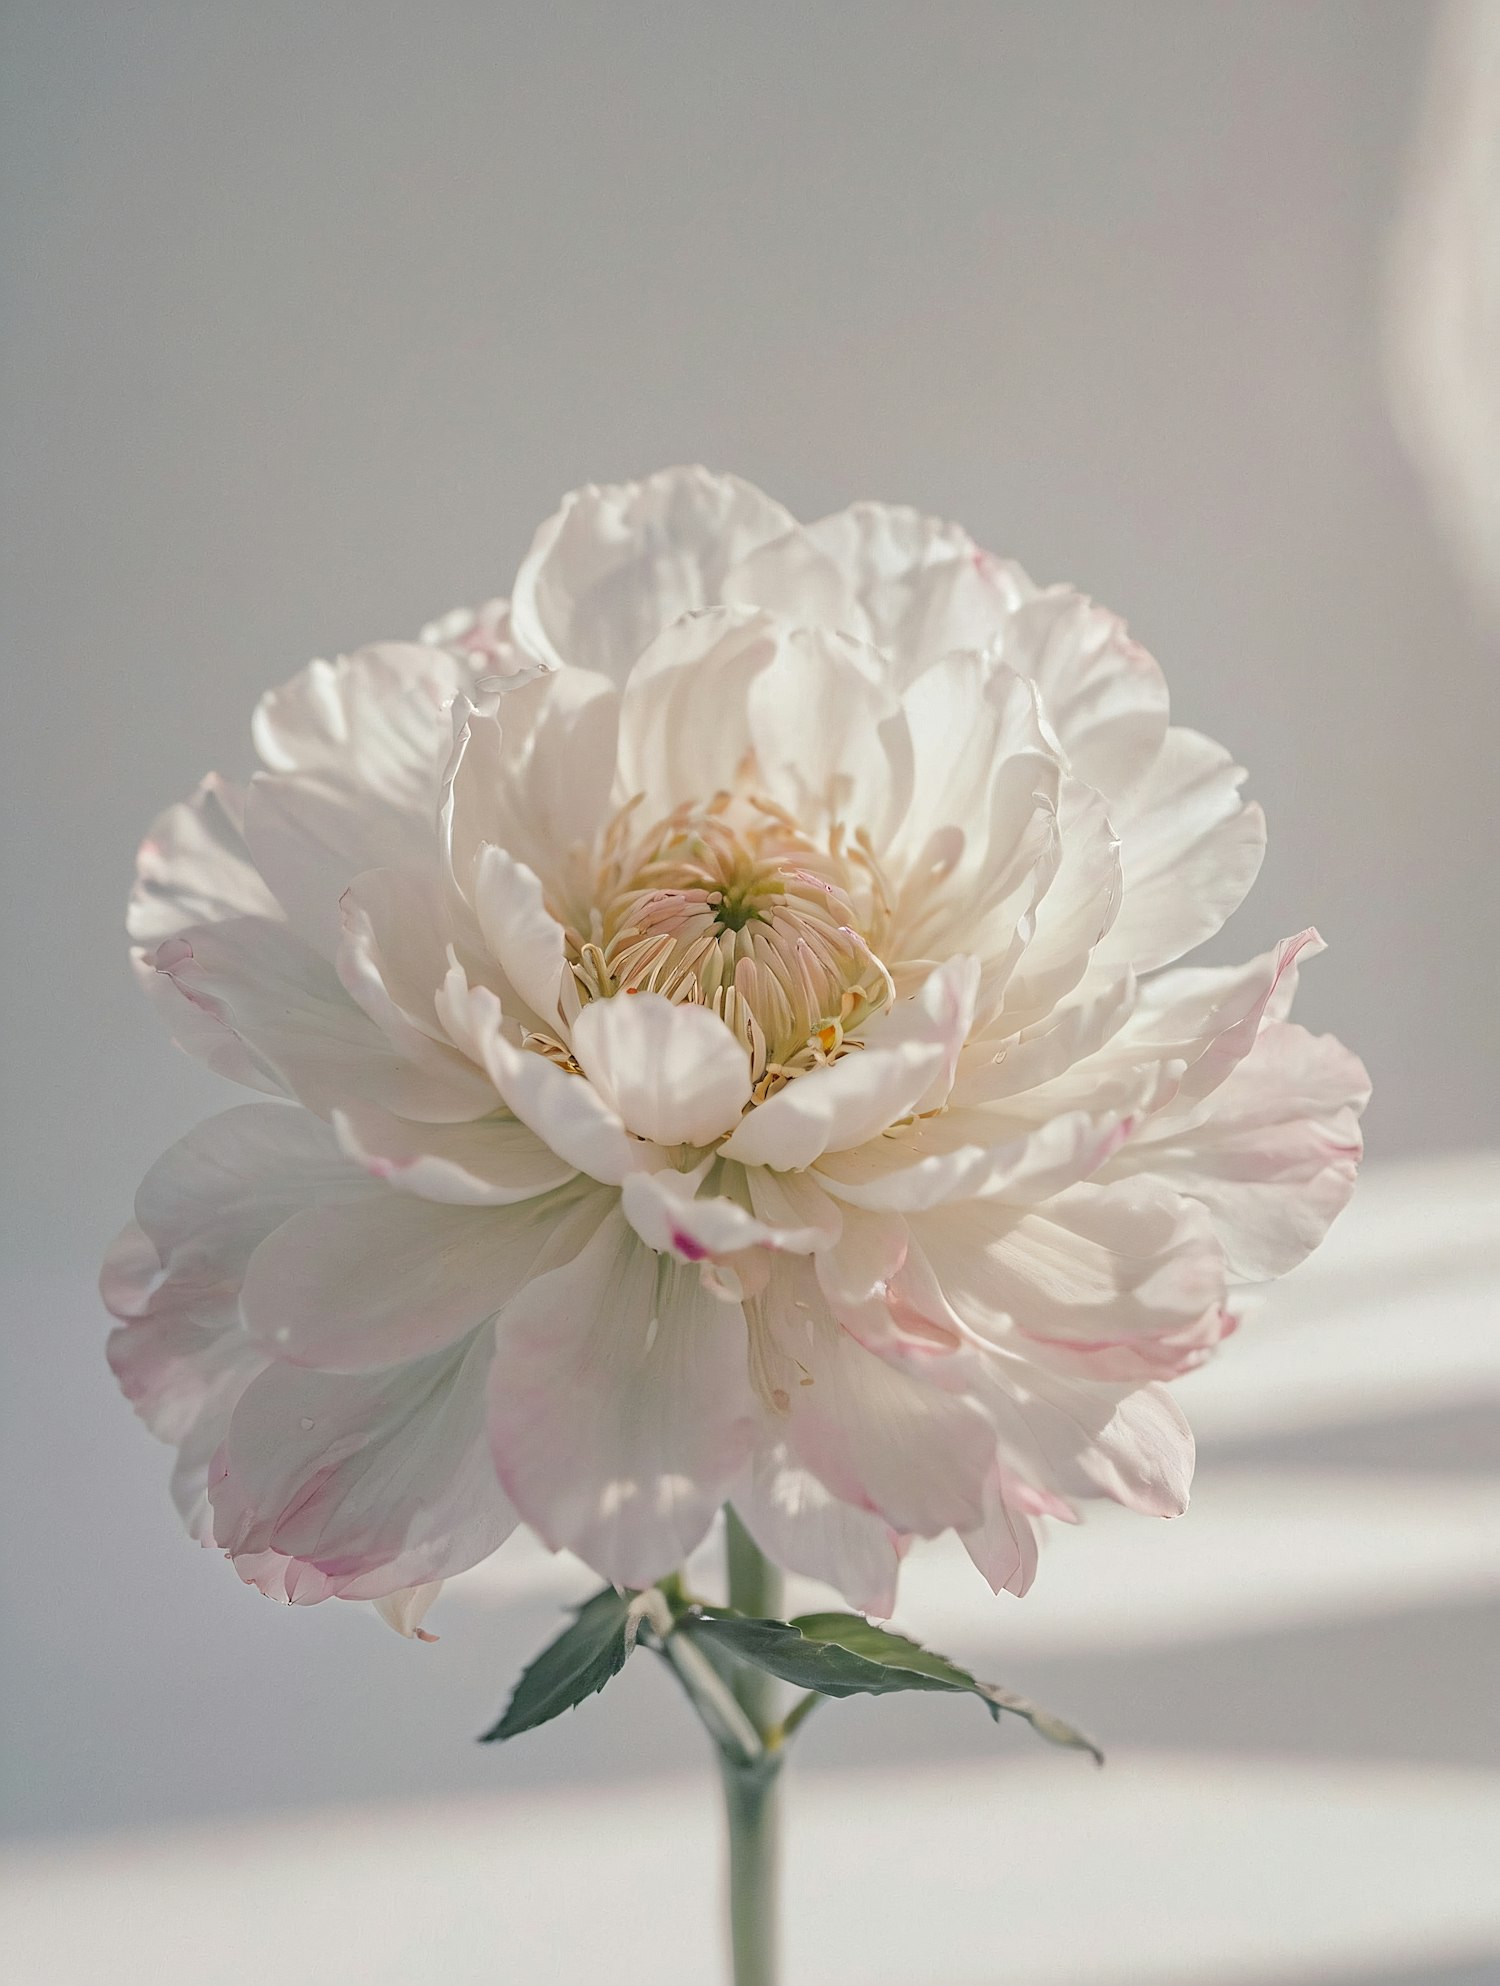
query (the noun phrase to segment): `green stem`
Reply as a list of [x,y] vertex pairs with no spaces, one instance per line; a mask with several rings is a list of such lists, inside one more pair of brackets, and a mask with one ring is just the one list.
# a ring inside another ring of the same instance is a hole
[[779,1969],[779,1755],[767,1754],[757,1766],[742,1766],[721,1752],[721,1767],[728,1831],[729,1936],[733,1986],[776,1986]]
[[[726,1563],[729,1606],[739,1613],[760,1619],[780,1619],[783,1603],[783,1580],[779,1569],[762,1554],[732,1509],[726,1507]],[[764,1737],[776,1722],[779,1690],[776,1679],[763,1671],[744,1666],[734,1680],[735,1696]]]
[[[729,1929],[733,1986],[776,1986],[779,1952],[779,1749],[767,1749],[754,1764],[742,1764],[720,1749],[728,1831]],[[726,1510],[726,1557],[729,1605],[738,1612],[757,1618],[779,1618],[782,1608],[781,1573],[761,1553],[731,1508]],[[736,1701],[764,1741],[777,1725],[778,1687],[775,1678],[745,1666],[732,1678]]]

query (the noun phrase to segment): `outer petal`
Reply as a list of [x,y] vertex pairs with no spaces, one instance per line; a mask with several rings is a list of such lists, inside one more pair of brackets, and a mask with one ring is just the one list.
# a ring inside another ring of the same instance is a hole
[[609,1216],[577,1259],[529,1284],[499,1318],[490,1410],[491,1443],[499,1476],[526,1520],[553,1549],[570,1548],[604,1577],[622,1585],[642,1586],[679,1564],[701,1539],[748,1451],[754,1433],[754,1400],[749,1387],[744,1326],[739,1309],[705,1293],[696,1274],[646,1250],[618,1213]]
[[557,514],[542,526],[518,573],[511,602],[514,637],[537,658],[557,666],[568,664],[598,671],[621,684],[653,637],[682,613],[716,603],[729,567],[792,525],[790,514],[745,482],[698,468],[673,468],[634,484],[586,487],[568,496]]
[[448,742],[447,705],[482,674],[484,658],[425,643],[390,642],[369,646],[332,662],[318,660],[262,699],[251,724],[255,745],[265,765],[275,773],[326,774],[362,788],[402,811],[420,810],[427,802],[433,770]]
[[243,838],[244,794],[213,773],[204,779],[190,800],[168,808],[155,820],[137,855],[137,879],[126,920],[131,938],[152,947],[187,927],[248,915],[276,918],[280,908],[254,868]]
[[904,682],[939,655],[988,647],[999,639],[1016,604],[1035,590],[1020,570],[977,549],[964,530],[902,507],[860,502],[807,527],[797,527],[750,556],[725,580],[724,598],[760,605],[791,618],[843,630],[875,645],[894,664],[894,681]]
[[452,955],[435,882],[409,871],[382,868],[354,879],[341,903],[342,935],[334,963],[344,989],[412,1068],[431,1080],[429,1104],[407,1114],[439,1121],[456,1121],[488,1113],[496,1103],[492,1085],[444,1029],[436,1000]]
[[750,1098],[749,1053],[722,1020],[702,1007],[675,1003],[649,992],[589,1002],[572,1027],[572,1048],[589,1081],[633,1133],[660,1146],[708,1146],[738,1121]]
[[124,1325],[109,1337],[109,1361],[127,1397],[153,1432],[180,1448],[172,1493],[194,1536],[206,1536],[205,1488],[208,1465],[239,1395],[265,1362],[264,1354],[241,1330],[237,1302],[246,1263],[265,1236],[308,1204],[357,1202],[381,1191],[343,1158],[326,1126],[308,1113],[283,1104],[247,1104],[210,1119],[169,1150],[149,1171],[136,1197],[137,1219],[110,1249],[100,1282],[105,1304]]
[[779,1433],[790,1454],[838,1499],[878,1515],[897,1532],[932,1536],[951,1526],[967,1527],[981,1521],[984,1480],[994,1454],[994,1434],[980,1408],[972,1401],[893,1364],[858,1342],[833,1319],[804,1258],[775,1257],[766,1290],[747,1305],[758,1388],[779,1419]]
[[579,1190],[564,1190],[505,1209],[450,1206],[394,1194],[348,1206],[315,1208],[292,1217],[264,1240],[250,1259],[240,1300],[245,1327],[272,1357],[329,1371],[359,1372],[412,1360],[446,1348],[500,1310],[520,1289],[579,1201]]
[[1151,1171],[1206,1207],[1225,1249],[1231,1273],[1253,1280],[1277,1276],[1296,1266],[1319,1242],[1352,1193],[1362,1147],[1358,1118],[1370,1091],[1363,1064],[1332,1037],[1314,1037],[1298,1026],[1275,1022],[1263,1030],[1253,1048],[1203,1104],[1165,1111],[1115,1162],[1112,1173]]
[[918,1219],[915,1229],[955,1310],[973,1330],[997,1345],[1020,1344],[1060,1367],[1110,1380],[1166,1377],[1200,1363],[1226,1329],[1224,1263],[1203,1210],[1162,1185],[1142,1178],[1112,1186],[1078,1185],[1022,1215],[973,1204],[939,1209]]
[[492,1352],[491,1334],[483,1331],[442,1352],[386,1371],[349,1376],[273,1364],[251,1383],[237,1405],[210,1484],[215,1539],[255,1583],[287,1576],[262,1560],[274,1552],[320,1576],[313,1589],[288,1587],[289,1599],[319,1599],[331,1593],[370,1600],[461,1571],[491,1554],[515,1526],[515,1514],[495,1479],[484,1437],[485,1388]]
[[834,1586],[859,1612],[886,1619],[894,1612],[902,1542],[878,1516],[838,1500],[813,1475],[793,1461],[782,1443],[759,1447],[732,1489],[732,1505],[763,1552],[784,1569]]
[[339,900],[345,886],[364,870],[429,862],[442,769],[452,744],[448,707],[457,694],[472,687],[480,666],[474,659],[426,643],[386,643],[331,662],[315,662],[285,686],[265,696],[252,723],[255,742],[269,770],[251,781],[244,830],[257,867],[299,931],[318,947],[331,952],[339,936]]
[[1156,760],[1168,728],[1168,690],[1161,671],[1149,654],[1128,636],[1123,622],[1070,587],[1056,585],[1017,605],[1006,629],[1002,650],[1005,661],[1036,684],[1047,717],[1064,746],[1074,775],[1115,803],[1136,789]]
[[353,1104],[334,1113],[333,1123],[342,1150],[371,1175],[419,1198],[462,1206],[504,1206],[526,1200],[565,1184],[575,1171],[528,1128],[510,1117],[496,1116],[461,1124],[437,1125],[399,1118],[372,1105]]
[[1245,774],[1221,747],[1194,731],[1173,727],[1152,769],[1114,820],[1121,838],[1124,897],[1120,912],[1096,956],[1104,968],[1132,967],[1140,973],[1169,963],[1215,933],[1242,902],[1258,872],[1265,847],[1265,820],[1258,805],[1242,806],[1237,793]]
[[988,1143],[979,1142],[990,1128],[981,1112],[955,1111],[934,1125],[918,1124],[849,1152],[825,1155],[818,1165],[818,1179],[837,1200],[869,1210],[917,1213],[951,1202],[982,1199],[1032,1205],[1096,1172],[1128,1137],[1133,1120],[1115,1113],[1095,1118],[1079,1110],[1047,1121],[1036,1129]]
[[1038,1562],[1038,1543],[1033,1517],[1040,1514],[1070,1516],[1069,1506],[1057,1499],[1038,1495],[996,1464],[987,1485],[984,1522],[963,1534],[963,1542],[971,1559],[996,1594],[1006,1590],[1019,1597],[1024,1596],[1034,1580]]
[[1105,1497],[1139,1513],[1163,1517],[1178,1516],[1186,1509],[1194,1462],[1194,1441],[1182,1411],[1166,1387],[1154,1384],[1127,1391],[1114,1383],[1096,1382],[1006,1358],[995,1359],[985,1401],[997,1432],[1002,1466],[1037,1491],[1066,1500]]
[[451,1073],[415,1065],[349,997],[329,964],[283,925],[252,917],[216,925],[195,927],[167,941],[145,961],[178,997],[173,1038],[226,1073],[236,1073],[236,1064],[213,1059],[218,1043],[236,1045],[249,1071],[265,1085],[282,1089],[323,1115],[349,1098],[370,1099],[409,1117],[462,1120],[493,1106],[492,1092],[478,1072],[454,1059]]
[[432,1642],[438,1638],[422,1628],[421,1623],[441,1591],[443,1580],[435,1580],[383,1596],[373,1603],[376,1612],[403,1638]]

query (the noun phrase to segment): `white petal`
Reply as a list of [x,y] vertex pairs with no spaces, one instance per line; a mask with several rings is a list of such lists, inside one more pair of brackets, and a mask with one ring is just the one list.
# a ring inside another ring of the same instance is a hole
[[[476,864],[482,847],[497,844],[530,868],[566,902],[569,852],[591,842],[611,811],[619,704],[618,691],[603,677],[574,668],[550,673],[506,690],[493,710],[456,705],[457,732],[440,802],[441,833],[448,866],[459,894],[472,899]],[[579,904],[576,913],[586,917],[587,904]]]
[[1359,1061],[1331,1037],[1316,1037],[1291,1024],[1273,1023],[1263,1029],[1250,1052],[1204,1102],[1183,1111],[1169,1109],[1116,1159],[1113,1171],[1150,1170],[1205,1206],[1225,1248],[1231,1273],[1251,1280],[1277,1276],[1296,1266],[1319,1242],[1352,1193],[1362,1147],[1358,1118],[1369,1093],[1369,1080]]
[[758,545],[786,531],[794,522],[786,511],[746,483],[697,468],[668,469],[636,484],[584,488],[567,497],[558,513],[541,528],[518,573],[512,596],[512,624],[516,639],[540,660],[597,670],[620,684],[651,640],[682,613],[716,603],[726,571]]
[[460,1045],[450,1039],[438,1011],[437,995],[448,970],[450,950],[435,883],[409,872],[385,868],[357,877],[345,893],[341,904],[342,934],[334,963],[342,985],[405,1061],[431,1081],[431,1106],[404,1113],[436,1120],[475,1117],[495,1108],[493,1088]]
[[[1024,1506],[1026,1501],[1046,1503],[1053,1500],[1036,1497],[997,1465],[987,1486],[985,1516],[982,1524],[962,1534],[962,1541],[972,1561],[996,1594],[1006,1590],[1021,1598],[1033,1583],[1038,1563],[1038,1541],[1031,1515]],[[1066,1515],[1068,1507],[1055,1499],[1055,1507],[1035,1514]]]
[[1008,624],[1002,651],[1006,662],[1036,683],[1045,712],[1066,751],[1075,776],[1111,801],[1120,801],[1140,784],[1156,759],[1167,731],[1169,693],[1161,671],[1149,654],[1128,636],[1123,622],[1068,586],[1049,587],[1017,606]]
[[1114,821],[1120,834],[1124,892],[1121,910],[1096,956],[1104,967],[1130,966],[1140,973],[1167,964],[1214,934],[1244,899],[1259,870],[1265,847],[1265,822],[1259,806],[1241,804],[1237,790],[1245,775],[1222,747],[1192,731],[1173,726],[1152,769]]
[[466,1123],[439,1125],[400,1118],[373,1105],[355,1103],[333,1114],[333,1124],[343,1151],[372,1176],[419,1198],[462,1206],[505,1206],[543,1194],[565,1183],[575,1171],[526,1126],[508,1117],[488,1117]]
[[665,1171],[632,1173],[622,1184],[621,1201],[626,1218],[648,1247],[692,1263],[734,1254],[745,1248],[768,1248],[804,1254],[827,1243],[831,1234],[826,1224],[780,1225],[761,1220],[736,1200],[722,1195],[697,1195],[699,1175]]
[[836,821],[867,830],[881,846],[905,813],[911,790],[911,750],[906,721],[877,654],[844,634],[801,627],[743,608],[720,608],[689,616],[666,629],[643,657],[626,688],[620,713],[620,783],[625,795],[643,794],[647,820],[690,800],[705,805],[717,791],[747,786],[793,814],[808,833],[823,833]]
[[443,1580],[434,1580],[380,1597],[373,1602],[375,1611],[399,1634],[406,1638],[431,1642],[437,1638],[422,1628],[421,1623],[442,1589]]
[[247,915],[277,917],[280,908],[252,864],[242,834],[244,794],[216,775],[208,775],[190,800],[170,807],[156,819],[138,851],[136,880],[126,921],[131,938],[151,947],[189,926]]
[[779,1440],[838,1499],[878,1515],[897,1532],[934,1535],[951,1526],[969,1526],[981,1521],[984,1480],[994,1454],[994,1433],[979,1405],[870,1351],[838,1324],[827,1307],[805,1257],[775,1256],[767,1289],[748,1306],[758,1387],[775,1412]]
[[732,1489],[732,1505],[761,1550],[779,1567],[835,1587],[859,1612],[886,1619],[894,1612],[901,1554],[897,1535],[878,1516],[838,1500],[812,1474],[793,1461],[782,1443],[759,1447]]
[[474,906],[483,938],[507,979],[546,1027],[559,1027],[559,995],[566,967],[565,932],[546,909],[541,882],[533,871],[500,847],[487,845],[480,849],[474,872]]
[[326,773],[353,782],[407,811],[426,800],[435,757],[445,749],[448,733],[445,711],[455,694],[470,687],[481,670],[480,661],[446,648],[419,643],[393,642],[372,645],[331,662],[319,660],[262,698],[251,725],[256,748],[266,766],[276,773]]
[[502,1031],[499,1003],[487,988],[474,988],[467,995],[475,1039],[494,1083],[509,1109],[564,1162],[605,1183],[618,1185],[629,1173],[652,1164],[652,1149],[631,1136],[619,1116],[584,1076],[568,1072],[539,1053],[516,1046]]
[[679,1565],[701,1539],[748,1451],[754,1428],[754,1400],[748,1383],[745,1329],[739,1309],[704,1292],[695,1273],[645,1249],[618,1213],[607,1219],[577,1259],[530,1284],[499,1319],[489,1421],[496,1468],[524,1518],[553,1549],[570,1548],[607,1580],[638,1588]]
[[[452,1074],[414,1065],[350,998],[330,965],[284,925],[257,918],[193,928],[167,941],[144,961],[177,998],[174,1037],[190,1051],[211,1060],[214,1042],[237,1044],[260,1079],[323,1114],[350,1098],[364,1098],[412,1117],[463,1119],[493,1106],[493,1094],[478,1072],[455,1065]],[[234,1065],[213,1063],[232,1074]]]
[[1285,940],[1244,967],[1180,969],[1146,982],[1131,1020],[1117,1038],[1119,1052],[1183,1061],[1187,1065],[1177,1090],[1183,1099],[1198,1099],[1210,1093],[1252,1049],[1271,1006],[1290,979],[1293,986],[1302,959],[1316,957],[1325,947],[1317,931],[1307,929]]
[[315,662],[290,683],[262,699],[252,730],[268,771],[253,778],[246,804],[245,835],[257,866],[293,923],[313,944],[330,953],[339,939],[339,896],[353,877],[373,868],[430,864],[442,771],[452,745],[448,706],[457,693],[472,686],[477,666],[449,651],[425,644],[388,642],[331,662]]
[[661,1146],[708,1146],[738,1121],[751,1096],[749,1053],[723,1021],[698,1005],[672,1003],[656,993],[640,993],[587,1003],[572,1028],[572,1048],[590,1082],[632,1132]]
[[1040,726],[1034,692],[1015,672],[987,656],[969,652],[947,654],[920,671],[900,698],[913,750],[913,801],[885,858],[898,875],[919,858],[935,834],[957,835],[963,850],[946,879],[949,889],[971,888],[980,872],[1009,857],[1009,846],[994,846],[993,795],[1003,767],[1018,755],[1049,761],[1057,756]]
[[977,974],[974,960],[958,956],[930,974],[918,994],[867,1029],[865,1049],[793,1079],[782,1091],[750,1110],[722,1149],[723,1155],[747,1165],[768,1165],[780,1170],[801,1170],[824,1153],[862,1145],[931,1096],[947,1093],[972,1013]]
[[372,1599],[462,1571],[496,1550],[515,1525],[515,1514],[494,1476],[484,1432],[486,1382],[494,1343],[487,1329],[441,1353],[378,1372],[344,1375],[273,1363],[246,1389],[232,1417],[210,1490],[216,1540],[257,1584],[276,1569],[257,1562],[271,1552],[310,1569],[322,1582],[310,1595]]
[[1007,1102],[1061,1076],[1105,1046],[1128,1021],[1137,1001],[1135,975],[1126,972],[1095,987],[1014,1035],[972,1039],[962,1055],[951,1099],[953,1107]]
[[1120,844],[1100,794],[1070,778],[1062,782],[1058,802],[1060,858],[1035,909],[1034,927],[1004,991],[1003,1013],[1010,1029],[1023,1028],[1048,1015],[1079,985],[1120,911],[1124,888]]
[[136,1196],[136,1219],[109,1251],[100,1284],[105,1304],[124,1324],[108,1340],[109,1361],[126,1395],[153,1432],[180,1448],[172,1492],[194,1536],[205,1536],[207,1470],[239,1394],[265,1363],[264,1354],[241,1329],[236,1299],[246,1263],[265,1236],[309,1204],[357,1201],[381,1190],[341,1156],[326,1125],[305,1111],[284,1104],[248,1104],[211,1118],[170,1149],[149,1171]]
[[1192,1434],[1179,1406],[1164,1386],[1152,1384],[1129,1390],[1009,1360],[996,1362],[986,1404],[996,1428],[1004,1465],[1032,1487],[1068,1500],[1105,1497],[1141,1514],[1169,1518],[1186,1510],[1195,1457]]
[[512,1300],[567,1220],[572,1222],[581,1195],[567,1190],[505,1209],[450,1206],[393,1193],[343,1206],[317,1207],[291,1217],[256,1248],[246,1269],[240,1304],[245,1327],[274,1358],[330,1371],[357,1372],[423,1357],[466,1335]]
[[988,1127],[978,1112],[957,1112],[936,1127],[952,1137],[955,1130],[975,1133],[974,1138],[929,1149],[928,1126],[919,1125],[850,1152],[826,1156],[818,1166],[818,1179],[840,1201],[866,1209],[914,1213],[959,1200],[992,1199],[1030,1205],[1094,1173],[1118,1150],[1132,1127],[1128,1118],[1112,1114],[1096,1117],[1080,1111],[1051,1119],[1036,1129],[989,1144],[977,1142]]
[[986,648],[1000,637],[1017,602],[1035,590],[1020,571],[978,550],[964,530],[902,507],[862,502],[807,527],[799,526],[750,555],[725,581],[722,597],[768,608],[789,618],[843,630],[876,645],[893,663],[893,680],[904,682],[936,657],[954,650]]
[[914,1227],[955,1310],[971,1329],[1003,1348],[1011,1345],[1060,1369],[1106,1380],[1140,1381],[1188,1370],[1202,1360],[1232,1324],[1224,1312],[1225,1274],[1222,1254],[1203,1210],[1159,1182],[1143,1178],[1102,1185],[1082,1183],[1023,1213],[974,1202],[941,1208],[918,1218]]

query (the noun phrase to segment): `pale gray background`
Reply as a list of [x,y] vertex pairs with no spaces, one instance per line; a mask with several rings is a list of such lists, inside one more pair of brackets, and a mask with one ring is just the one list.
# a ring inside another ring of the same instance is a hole
[[[534,526],[568,487],[689,458],[739,470],[807,516],[865,494],[912,501],[1120,609],[1170,672],[1179,713],[1234,747],[1271,819],[1267,867],[1221,954],[1245,956],[1314,919],[1333,947],[1305,976],[1304,1016],[1356,1044],[1376,1077],[1371,1143],[1387,1155],[1493,1143],[1500,1118],[1495,921],[1497,656],[1445,564],[1384,412],[1377,322],[1381,264],[1431,19],[1414,1],[1076,4],[521,5],[44,0],[5,8],[0,140],[5,184],[7,921],[5,1211],[19,1294],[8,1336],[12,1810],[17,1826],[73,1828],[425,1786],[497,1784],[498,1764],[463,1741],[497,1702],[519,1645],[445,1639],[415,1693],[409,1650],[343,1607],[283,1615],[176,1538],[158,1452],[110,1391],[90,1276],[148,1161],[226,1092],[168,1047],[129,982],[119,924],[134,845],[153,813],[211,767],[243,771],[252,701],[303,663],[505,588]],[[1053,1694],[1122,1741],[1323,1748],[1373,1755],[1500,1756],[1470,1697],[1482,1623],[1449,1615],[1058,1675]],[[656,1678],[628,1679],[637,1714],[590,1713],[504,1762],[503,1782],[694,1757],[694,1734],[657,1717]],[[846,1715],[836,1750],[973,1742],[921,1704]],[[1400,1429],[1384,1456],[1432,1467],[1492,1449],[1492,1429],[1459,1422]],[[1388,1708],[1425,1701],[1421,1730]]]

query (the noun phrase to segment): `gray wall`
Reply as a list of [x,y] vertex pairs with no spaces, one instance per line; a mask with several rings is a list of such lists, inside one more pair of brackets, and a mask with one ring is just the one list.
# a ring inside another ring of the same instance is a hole
[[1305,1016],[1358,1046],[1377,1078],[1371,1141],[1386,1153],[1493,1141],[1500,1091],[1495,1024],[1496,659],[1445,566],[1382,409],[1377,318],[1382,248],[1416,99],[1430,16],[1412,0],[737,6],[45,0],[4,10],[8,858],[5,1204],[22,1258],[86,1274],[153,1154],[221,1095],[161,1039],[129,982],[118,924],[135,841],[154,811],[212,766],[242,771],[252,700],[312,655],[413,628],[436,610],[504,588],[532,528],[567,487],[693,457],[743,472],[807,515],[863,494],[905,499],[956,518],[1045,578],[1070,577],[1125,613],[1170,671],[1180,715],[1226,740],[1250,767],[1273,830],[1264,880],[1221,951],[1243,955],[1314,919],[1333,948],[1306,976]]

